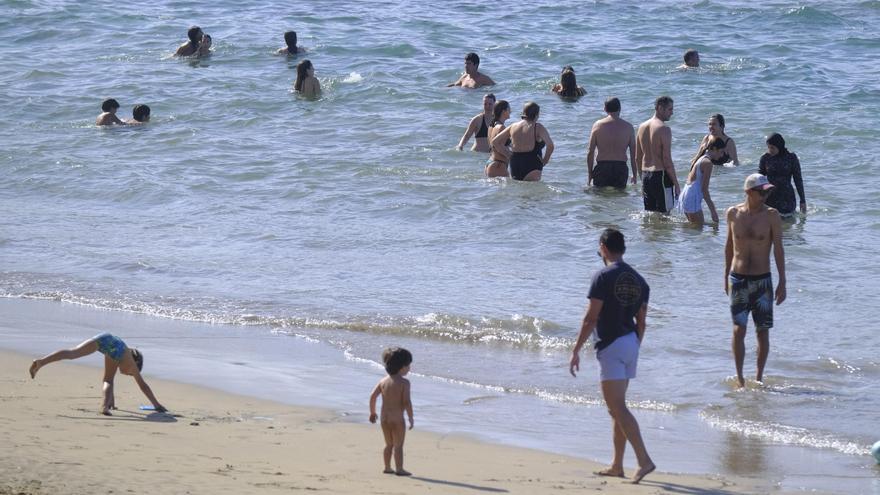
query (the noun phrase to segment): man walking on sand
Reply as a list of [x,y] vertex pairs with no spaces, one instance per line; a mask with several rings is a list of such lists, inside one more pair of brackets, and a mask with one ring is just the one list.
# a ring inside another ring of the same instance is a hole
[[627,440],[633,446],[639,467],[632,479],[632,484],[637,484],[656,468],[646,450],[637,421],[626,406],[626,393],[630,379],[635,378],[639,352],[645,331],[649,287],[639,273],[623,261],[625,242],[623,234],[615,229],[605,229],[599,240],[599,254],[606,266],[594,275],[589,292],[589,304],[570,362],[570,372],[574,377],[579,368],[580,350],[595,328],[597,332],[596,355],[600,370],[601,390],[612,420],[614,455],[610,468],[595,473],[601,476],[624,477],[623,458]]
[[[632,124],[620,118],[621,103],[617,97],[611,97],[606,100],[604,106],[607,116],[595,122],[591,130],[588,147],[587,164],[588,179],[586,184],[598,187],[613,187],[621,189],[625,188],[627,184],[627,149],[629,154],[632,173],[631,182],[636,185],[637,175],[635,159],[635,136]],[[597,163],[594,168],[594,157]],[[595,155],[598,148],[598,156]]]
[[[784,253],[781,236],[781,218],[778,211],[765,205],[765,200],[774,186],[770,184],[766,176],[756,173],[747,177],[744,186],[746,197],[745,201],[726,210],[728,229],[725,250],[725,293],[729,294],[733,328],[732,345],[739,388],[744,386],[743,365],[745,352],[744,341],[750,312],[756,327],[757,345],[757,365],[756,380],[763,383],[763,374],[769,351],[769,330],[773,325],[773,302],[780,304],[786,299],[786,282]],[[779,278],[774,297],[769,257],[772,247]]]
[[674,198],[678,197],[680,188],[671,156],[671,143],[672,135],[671,130],[666,124],[673,114],[673,100],[668,96],[661,96],[656,99],[654,116],[640,125],[637,134],[635,150],[635,157],[638,171],[643,180],[643,197],[645,210],[667,213],[673,208]]

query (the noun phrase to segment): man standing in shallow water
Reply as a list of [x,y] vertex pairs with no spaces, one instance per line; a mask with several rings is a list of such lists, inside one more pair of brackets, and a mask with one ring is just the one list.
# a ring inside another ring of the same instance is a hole
[[447,87],[458,86],[465,88],[475,89],[484,86],[494,85],[495,83],[490,77],[479,72],[480,58],[476,53],[470,52],[465,57],[465,73],[456,81],[447,85]]
[[589,304],[570,362],[570,372],[574,377],[579,368],[580,350],[595,328],[598,336],[596,357],[600,368],[601,390],[613,423],[613,436],[614,456],[610,468],[594,473],[601,476],[624,477],[623,459],[627,440],[631,444],[636,455],[639,468],[631,480],[636,485],[647,475],[654,471],[656,467],[646,450],[637,421],[626,406],[626,393],[630,379],[635,378],[640,347],[645,333],[649,287],[640,274],[622,260],[626,248],[623,234],[615,229],[605,229],[600,238],[598,252],[606,266],[594,275],[589,292]]
[[645,210],[667,213],[673,208],[674,200],[680,194],[680,188],[671,155],[671,130],[666,124],[673,114],[673,99],[667,95],[656,98],[654,116],[640,125],[637,134],[635,149],[635,158],[638,171],[643,183],[643,198]]
[[[734,326],[732,344],[739,387],[744,387],[743,366],[745,352],[744,343],[750,312],[756,327],[757,345],[757,365],[756,380],[762,383],[764,369],[769,352],[769,330],[773,325],[773,302],[780,304],[786,299],[786,282],[784,253],[781,236],[781,218],[777,210],[767,207],[764,203],[773,186],[763,174],[752,174],[746,178],[744,186],[746,201],[727,210],[728,233],[725,249],[725,293],[730,295],[730,308]],[[774,298],[769,257],[772,246],[779,279]]]
[[[635,136],[632,125],[619,117],[621,108],[619,98],[613,97],[606,100],[604,108],[608,116],[595,122],[591,130],[588,147],[587,164],[588,177],[587,184],[597,187],[605,187],[609,186],[622,189],[627,186],[627,148],[629,152],[632,172],[631,182],[636,185],[637,175],[635,156]],[[594,169],[594,158],[598,158]],[[598,157],[594,156],[598,147]]]

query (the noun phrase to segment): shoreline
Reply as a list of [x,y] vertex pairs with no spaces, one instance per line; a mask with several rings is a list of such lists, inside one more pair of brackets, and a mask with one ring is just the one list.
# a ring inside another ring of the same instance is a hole
[[26,375],[31,356],[0,349],[4,413],[0,418],[2,443],[10,447],[0,459],[0,494],[75,493],[126,490],[142,493],[150,490],[162,493],[216,493],[220,490],[265,494],[294,490],[327,491],[334,493],[418,493],[422,492],[461,493],[474,490],[499,493],[600,492],[611,494],[636,493],[766,493],[773,488],[745,480],[654,472],[637,487],[617,478],[602,478],[591,473],[604,466],[590,461],[528,449],[489,444],[457,435],[442,435],[416,429],[407,433],[405,467],[415,475],[407,479],[381,474],[381,433],[377,426],[352,423],[351,418],[332,411],[273,402],[145,376],[155,393],[172,408],[170,415],[140,411],[137,406],[146,402],[133,382],[123,375],[116,379],[117,409],[110,418],[99,415],[101,373],[95,367],[59,361],[41,369],[34,381]]

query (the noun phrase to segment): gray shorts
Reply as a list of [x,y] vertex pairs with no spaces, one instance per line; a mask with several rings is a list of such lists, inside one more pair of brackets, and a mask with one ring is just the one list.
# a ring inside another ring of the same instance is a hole
[[600,381],[621,380],[636,378],[637,363],[639,354],[640,343],[636,331],[621,337],[617,338],[614,342],[604,349],[597,351],[596,357],[599,363],[600,373]]

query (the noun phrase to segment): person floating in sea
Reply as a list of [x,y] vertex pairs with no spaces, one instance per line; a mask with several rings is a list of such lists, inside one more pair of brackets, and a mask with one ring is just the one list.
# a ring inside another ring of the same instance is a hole
[[708,143],[712,137],[718,137],[724,140],[725,144],[724,153],[719,157],[711,162],[715,165],[722,165],[732,162],[735,167],[739,165],[737,150],[734,140],[725,133],[725,120],[722,114],[713,114],[709,119],[707,124],[709,133],[702,138],[699,148],[695,158],[703,156],[707,148]]
[[[769,353],[769,330],[773,325],[773,303],[780,304],[786,299],[786,282],[785,261],[781,230],[781,219],[777,210],[766,205],[765,200],[774,187],[763,174],[751,174],[745,179],[744,188],[746,197],[744,202],[728,209],[726,215],[728,227],[725,254],[724,288],[730,299],[730,309],[733,321],[733,335],[732,344],[739,387],[744,387],[743,367],[745,352],[744,342],[750,312],[756,328],[757,344],[757,362],[756,381],[762,384],[764,370]],[[769,256],[772,248],[779,279],[774,295]]]
[[[510,138],[500,147],[495,146],[491,146],[490,157],[486,164],[485,171],[486,176],[490,178],[495,177],[509,177],[508,166],[511,154],[510,145]],[[505,100],[500,100],[494,104],[493,113],[493,119],[492,126],[489,130],[488,139],[490,143],[496,136],[506,128],[505,122],[510,118],[510,104]]]
[[81,343],[76,348],[59,350],[39,359],[34,360],[29,369],[32,380],[41,368],[56,361],[77,359],[91,354],[97,351],[104,354],[103,400],[100,414],[111,416],[111,410],[116,409],[114,393],[114,380],[117,370],[126,375],[132,376],[142,392],[152,404],[156,412],[167,412],[166,408],[159,403],[152,391],[141,375],[143,364],[143,355],[136,349],[128,347],[120,338],[107,333],[103,333]]
[[204,34],[201,28],[197,26],[193,26],[188,29],[187,33],[188,41],[181,45],[176,51],[175,56],[182,57],[190,56],[198,54],[200,45],[203,38]]
[[623,461],[627,440],[635,452],[639,468],[631,480],[635,485],[657,468],[648,453],[641,435],[638,423],[626,405],[626,393],[630,380],[636,377],[636,373],[640,348],[644,340],[650,288],[642,276],[622,259],[626,249],[623,233],[611,228],[604,230],[600,237],[598,253],[606,266],[594,274],[589,291],[589,302],[570,361],[570,372],[573,377],[579,370],[581,349],[595,329],[598,339],[595,346],[603,397],[612,420],[612,431],[614,454],[610,468],[594,473],[601,476],[624,477]]
[[654,211],[667,213],[672,209],[675,198],[680,194],[680,187],[672,159],[671,153],[672,131],[666,124],[673,114],[674,107],[672,98],[668,96],[661,96],[656,99],[654,116],[639,126],[636,140],[635,153],[637,168],[642,179],[644,208],[647,211]]
[[476,53],[470,52],[465,57],[465,71],[458,80],[447,85],[447,87],[458,86],[465,88],[475,89],[484,86],[494,85],[495,83],[490,77],[479,72],[480,58]]
[[297,45],[297,35],[295,31],[288,31],[284,33],[284,38],[286,46],[278,49],[275,53],[278,55],[286,55],[293,56],[297,54],[306,52],[305,48]]
[[96,125],[99,126],[111,125],[115,124],[124,125],[125,123],[117,117],[116,113],[120,106],[117,100],[112,98],[105,100],[102,104],[102,112],[96,119]]
[[483,111],[472,118],[462,137],[456,148],[461,151],[473,134],[475,137],[475,142],[471,151],[489,152],[490,148],[488,140],[488,130],[491,125],[493,118],[493,112],[496,101],[495,95],[491,93],[485,95],[482,102]]
[[132,125],[140,125],[149,122],[150,118],[150,107],[144,104],[138,104],[133,107],[132,114],[132,118],[124,123]]
[[683,64],[677,68],[682,69],[696,68],[700,67],[700,57],[699,52],[695,49],[688,49],[683,56]]
[[807,210],[801,167],[797,155],[786,149],[784,137],[777,133],[773,133],[765,139],[768,151],[760,158],[759,167],[759,172],[767,177],[770,183],[775,186],[766,200],[767,205],[777,210],[782,216],[789,216],[794,213],[796,203],[795,192],[791,184],[793,179],[800,200],[799,207],[801,213],[805,214]]
[[[497,148],[505,146],[508,139],[510,139],[511,156],[509,164],[511,177],[515,180],[526,181],[540,181],[542,176],[542,170],[549,162],[554,149],[554,144],[546,128],[538,122],[540,107],[536,102],[528,102],[524,105],[521,121],[511,125],[500,132],[491,140],[491,146]],[[542,150],[546,145],[546,151],[542,154]]]
[[309,97],[315,97],[319,95],[321,91],[320,83],[314,75],[314,68],[310,60],[306,59],[298,63],[296,67],[296,78],[294,86],[294,90],[304,96]]
[[680,201],[681,209],[690,222],[700,225],[704,224],[704,217],[702,209],[702,202],[705,201],[710,210],[712,222],[717,224],[719,220],[717,212],[709,190],[709,185],[714,162],[725,153],[725,141],[720,137],[712,137],[703,155],[694,158],[686,180],[686,184],[682,190]]
[[[382,357],[388,376],[379,381],[371,394],[369,403],[370,413],[369,421],[374,424],[379,418],[385,441],[385,447],[383,452],[384,468],[384,473],[402,476],[408,476],[412,474],[403,468],[403,448],[406,432],[406,424],[404,420],[404,411],[408,417],[410,431],[414,425],[413,409],[411,399],[411,384],[405,377],[409,373],[413,355],[408,350],[401,348],[389,348],[384,351]],[[382,396],[381,416],[377,415],[376,410],[377,399]],[[391,470],[391,460],[393,454],[396,470]]]
[[575,99],[580,97],[586,95],[586,91],[583,87],[578,86],[574,69],[570,66],[565,66],[562,71],[560,78],[560,83],[554,85],[551,90],[555,93],[564,98],[570,98]]
[[[635,155],[635,134],[632,124],[620,118],[621,103],[617,97],[612,97],[605,101],[604,108],[607,116],[595,122],[590,132],[587,157],[587,186],[592,185],[596,187],[613,187],[621,189],[626,188],[628,175],[627,164],[627,150],[629,150],[630,164],[632,172],[631,182],[636,185],[637,179],[637,173]],[[594,158],[596,164],[594,168]]]

